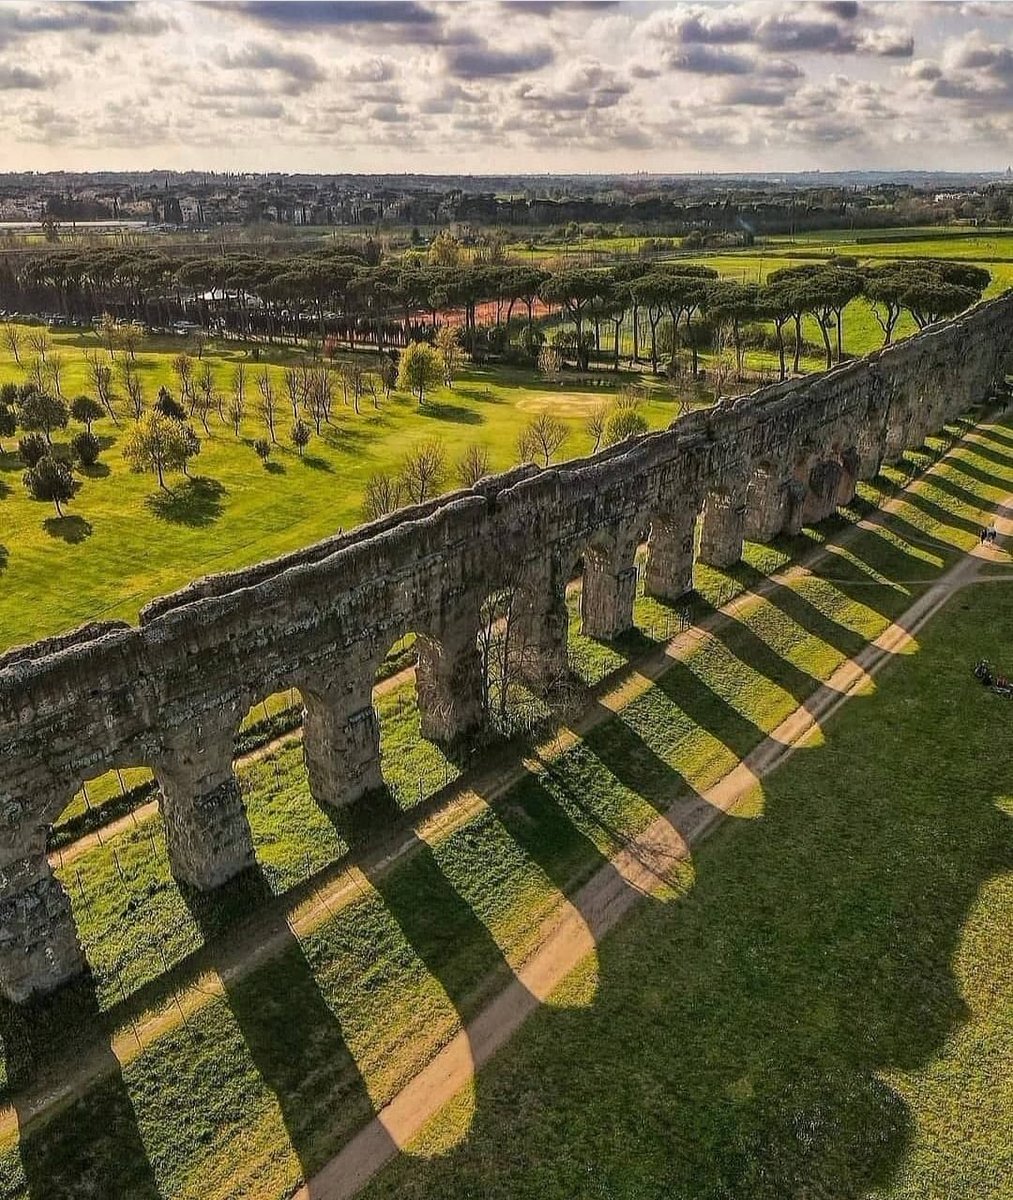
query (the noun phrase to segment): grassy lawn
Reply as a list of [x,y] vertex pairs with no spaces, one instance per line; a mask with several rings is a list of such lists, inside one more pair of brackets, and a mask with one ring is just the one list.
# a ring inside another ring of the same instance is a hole
[[[821,740],[764,781],[739,814],[693,853],[692,883],[678,901],[654,903],[614,934],[477,1080],[473,1096],[438,1119],[417,1147],[364,1194],[369,1197],[496,1197],[777,1198],[788,1197],[1007,1198],[1013,1170],[1013,1139],[1008,1118],[1013,1102],[1013,965],[1007,942],[1013,907],[1013,794],[998,729],[1006,727],[1008,702],[983,691],[968,665],[1013,639],[1013,586],[990,584],[962,593],[919,637],[918,652],[829,722]],[[627,771],[622,744],[609,739],[597,748],[605,767]]]
[[[300,360],[293,348],[260,348],[260,363],[238,344],[221,343],[204,352],[221,390],[227,392],[236,363],[247,363],[247,414],[238,439],[214,414],[191,480],[172,479],[170,493],[160,493],[153,477],[131,475],[121,455],[127,420],[116,426],[106,418],[95,425],[104,446],[101,464],[83,476],[81,490],[61,520],[48,504],[29,501],[20,482],[23,468],[8,439],[0,464],[0,650],[101,618],[134,619],[145,602],[207,573],[247,565],[302,546],[360,522],[363,487],[371,473],[395,470],[406,449],[420,440],[438,438],[446,444],[449,486],[453,486],[452,465],[472,442],[487,447],[495,471],[516,463],[516,432],[531,417],[546,410],[559,415],[572,429],[560,457],[573,457],[591,449],[583,420],[609,391],[566,382],[550,384],[533,372],[499,367],[466,370],[453,389],[438,389],[424,408],[397,392],[375,409],[366,397],[358,415],[337,396],[333,424],[312,440],[303,459],[287,444],[292,414],[284,397],[283,370]],[[780,239],[748,251],[703,253],[692,260],[711,264],[725,277],[755,283],[775,269],[800,263],[795,253],[818,255],[854,251],[863,262],[912,253],[974,258],[993,271],[992,295],[1013,284],[1013,234],[979,238],[949,232],[934,240],[848,242],[814,237],[789,247]],[[279,445],[267,471],[253,452],[253,441],[264,432],[254,416],[257,394],[255,375],[265,365],[273,375],[279,395]],[[68,398],[90,389],[84,353],[99,346],[95,334],[55,331],[51,343],[64,362],[62,388]],[[170,362],[182,344],[158,337],[142,347],[137,364],[149,405],[161,384],[176,389]],[[845,350],[858,356],[881,344],[881,332],[866,304],[855,302],[845,316]],[[651,395],[643,411],[653,429],[667,425],[679,412],[672,390],[648,380]],[[755,350],[745,356],[748,372],[772,374],[777,368],[775,353]],[[0,382],[25,378],[6,348],[0,351]],[[708,395],[686,384],[693,403],[708,403]],[[898,324],[897,337],[915,331],[908,317]],[[804,334],[815,345],[821,337],[811,320]],[[805,370],[820,369],[822,356],[806,357]],[[74,428],[56,436],[57,445],[66,443]],[[726,383],[726,391],[752,386]]]
[[[100,465],[82,478],[82,487],[61,521],[49,505],[29,500],[20,482],[24,467],[14,453],[0,454],[0,650],[74,627],[85,620],[116,618],[134,620],[144,603],[205,573],[243,566],[289,551],[359,523],[364,482],[376,471],[395,471],[411,444],[436,437],[446,445],[449,487],[455,486],[451,468],[467,446],[476,442],[488,448],[493,469],[505,469],[517,462],[516,434],[532,416],[547,409],[561,416],[571,431],[560,455],[573,457],[591,448],[583,423],[589,410],[609,394],[608,389],[572,390],[565,384],[548,384],[531,371],[476,369],[465,372],[452,389],[438,388],[423,409],[410,396],[394,393],[377,408],[365,399],[358,415],[337,396],[332,426],[313,438],[303,460],[287,443],[292,413],[284,398],[283,371],[293,352],[279,351],[271,367],[280,394],[278,430],[280,442],[266,471],[251,446],[263,432],[255,417],[257,364],[247,362],[247,416],[238,440],[214,413],[201,450],[189,481],[172,477],[170,493],[161,493],[153,476],[132,475],[120,452],[128,423],[96,422],[95,429],[105,446]],[[51,340],[65,360],[63,392],[70,397],[88,389],[84,349],[98,345],[94,336],[57,332]],[[138,364],[149,405],[162,384],[175,388],[170,361],[180,348],[163,341],[141,351]],[[643,412],[653,428],[664,427],[678,414],[671,389],[653,386]],[[224,391],[243,351],[229,344],[204,353]],[[7,353],[0,351],[0,381],[25,378]],[[67,442],[74,428],[55,436],[57,445]]]
[[[261,871],[211,900],[184,895],[168,877],[158,820],[124,832],[80,859],[65,877],[96,979],[29,1011],[1,1011],[7,1097],[16,1099],[43,1062],[110,1052],[108,1036],[145,1012],[166,1012],[166,1028],[139,1053],[124,1052],[101,1086],[0,1140],[0,1196],[277,1197],[318,1166],[469,1018],[530,951],[540,920],[675,796],[707,787],[970,545],[982,510],[1013,487],[1013,435],[994,426],[963,446],[884,529],[856,536],[814,576],[741,613],[570,751],[458,825],[439,829],[386,871],[363,862],[358,893],[295,934],[285,915],[325,883],[384,811],[382,802],[330,817],[311,804],[296,746],[242,771]],[[988,753],[1005,710],[969,677],[969,661],[1002,645],[1012,613],[1009,588],[993,583],[958,598],[874,697],[851,704],[828,732],[826,747],[800,755],[703,848],[677,880],[678,903],[649,903],[518,1039],[420,1149],[451,1145],[471,1120],[467,1145],[425,1166],[411,1159],[378,1184],[373,1195],[848,1196],[881,1182],[912,1136],[918,1102],[941,1109],[945,1128],[988,1149],[981,1113],[1002,1111],[1001,1096],[970,1080],[957,1052],[946,1068],[961,1087],[936,1093],[921,1076],[953,1029],[961,997],[947,963],[980,884],[999,867],[1002,755]],[[390,816],[417,803],[415,779],[435,788],[448,768],[419,760],[412,689],[390,691],[381,710]],[[701,609],[813,544],[814,534],[790,546],[749,548],[749,562],[732,573],[701,574]],[[231,942],[254,913],[282,951],[216,990]],[[980,912],[966,968],[1001,997],[994,913]],[[976,1028],[976,1041],[1000,1064],[1002,1026]],[[638,602],[641,644],[664,617]],[[606,669],[575,636],[570,649],[593,669]],[[976,1174],[1003,1166],[994,1145]],[[939,746],[941,761],[925,771],[925,746]],[[188,1014],[185,1026],[172,1016],[174,991]],[[859,716],[852,744],[839,739]],[[803,766],[812,773],[780,792]],[[618,667],[637,646],[618,647]]]

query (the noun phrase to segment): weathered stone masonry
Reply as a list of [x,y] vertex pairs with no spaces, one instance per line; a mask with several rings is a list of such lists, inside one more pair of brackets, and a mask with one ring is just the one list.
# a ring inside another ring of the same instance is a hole
[[381,782],[371,691],[377,668],[394,641],[413,631],[419,640],[418,691],[426,735],[449,740],[481,722],[481,682],[476,643],[480,606],[488,594],[507,584],[521,589],[520,620],[545,680],[558,678],[566,663],[565,587],[579,561],[584,563],[583,627],[595,637],[612,638],[632,625],[636,548],[647,540],[646,588],[661,598],[677,598],[692,586],[694,532],[701,513],[700,557],[723,567],[739,559],[744,538],[764,540],[826,517],[853,496],[856,483],[1003,385],[1013,330],[1013,292],[921,335],[825,374],[776,385],[682,418],[669,429],[552,470],[525,467],[249,570],[206,578],[147,606],[137,628],[121,623],[96,624],[0,656],[0,990],[14,1001],[56,986],[84,968],[68,898],[48,867],[46,832],[84,781],[117,767],[147,764],[158,778],[172,871],[185,884],[212,889],[253,862],[251,838],[233,768],[235,734],[251,705],[272,692],[297,687],[305,704],[304,749],[312,795],[322,804],[345,805]]

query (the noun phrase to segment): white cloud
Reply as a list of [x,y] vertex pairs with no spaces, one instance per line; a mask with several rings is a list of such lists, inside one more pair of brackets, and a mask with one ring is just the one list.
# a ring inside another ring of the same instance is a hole
[[1013,125],[1013,4],[755,0],[718,4],[623,5],[443,3],[438,0],[228,3],[158,0],[103,5],[0,0],[0,82],[7,118],[0,132],[0,154],[13,168],[126,166],[211,164],[250,169],[332,170],[337,144],[347,167],[364,170],[676,170],[859,165],[1004,166]]

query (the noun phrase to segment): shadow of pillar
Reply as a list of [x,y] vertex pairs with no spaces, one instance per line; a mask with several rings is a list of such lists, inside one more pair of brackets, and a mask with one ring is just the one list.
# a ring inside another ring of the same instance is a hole
[[[339,1125],[351,1131],[363,1126],[376,1114],[366,1084],[343,1035],[341,1023],[322,994],[304,950],[258,866],[226,884],[212,897],[192,889],[181,889],[224,985],[226,998],[262,1080],[276,1098],[293,1149],[307,1181],[336,1150],[334,1130]],[[235,913],[237,906],[257,914],[257,928],[262,940],[278,948],[251,972],[237,977],[225,973],[223,927],[220,913]]]
[[[19,1151],[29,1196],[34,1200],[79,1196],[157,1200],[160,1196],[118,1060],[111,1049],[109,1019],[101,1013],[90,976],[83,976],[46,1002],[21,1006],[0,1001],[0,1025],[11,1101],[19,1124]],[[53,1105],[36,1118],[32,1095],[41,1071],[56,1073],[50,1048],[56,1029],[72,1022],[79,1027],[100,1031],[88,1053],[96,1056],[100,1082],[89,1088],[85,1095],[62,1105]]]
[[[447,878],[432,848],[407,827],[402,813],[387,788],[363,797],[358,804],[340,809],[323,806],[339,835],[352,847],[362,869],[418,957],[440,983],[467,1033],[466,1025],[480,1010],[485,1003],[509,984],[524,988],[483,921]],[[413,843],[394,869],[379,868],[370,854],[355,852],[374,836],[379,825],[403,830]],[[472,1042],[472,1059],[479,1062],[489,1055]],[[520,1002],[531,996],[525,989]]]

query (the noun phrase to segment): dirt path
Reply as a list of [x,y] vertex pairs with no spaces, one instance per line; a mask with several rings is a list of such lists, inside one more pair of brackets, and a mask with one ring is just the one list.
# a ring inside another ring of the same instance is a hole
[[[971,583],[984,563],[1007,560],[996,548],[978,547],[936,581],[905,613],[851,659],[841,664],[826,681],[728,774],[696,798],[679,800],[607,864],[578,892],[571,907],[504,991],[479,1014],[298,1193],[294,1200],[348,1200],[421,1131],[534,1012],[637,902],[669,879],[669,871],[747,792],[808,740],[852,696],[863,691],[877,671],[912,644],[916,632],[942,608],[954,591]],[[1013,533],[1013,518],[997,517],[997,527],[1004,538]]]
[[[604,869],[613,879],[611,892],[601,882],[597,893],[588,893],[591,883],[572,900],[561,895],[556,911],[542,926],[536,949],[510,987],[441,1053],[439,1070],[431,1063],[338,1157],[351,1153],[363,1154],[371,1128],[374,1150],[389,1136],[383,1121],[389,1119],[408,1139],[411,1120],[401,1114],[419,1114],[422,1097],[435,1087],[434,1076],[454,1080],[452,1047],[471,1058],[471,1045],[487,1045],[489,1057],[512,1033],[539,1001],[523,1001],[522,993],[542,999],[561,977],[555,965],[578,953],[564,975],[590,950],[598,936],[626,912],[640,893],[652,890],[687,846],[726,806],[697,797],[684,813],[681,827],[673,817],[659,820]],[[412,827],[394,831],[388,841],[369,850],[363,863],[368,874],[385,871],[416,848],[419,840],[438,840],[468,822],[482,808],[571,747],[585,734],[645,692],[672,664],[712,635],[713,626],[760,603],[768,592],[805,577],[833,546],[819,547],[803,564],[792,564],[739,595],[706,619],[631,665],[580,717],[536,747],[535,757],[496,765],[452,787],[429,813],[418,814]],[[217,950],[214,967],[199,951],[196,972],[159,1009],[116,1032],[110,1047],[122,1067],[128,1064],[160,1035],[179,1026],[182,1018],[225,993],[225,982],[242,977],[284,949],[291,935],[306,936],[344,906],[359,899],[365,882],[362,865],[337,864],[337,874],[311,891],[309,898],[284,913],[288,928],[271,932],[278,910],[255,917],[231,933],[228,945]],[[17,1125],[73,1100],[110,1069],[106,1045],[82,1051],[71,1069],[41,1076],[18,1098],[18,1115],[11,1106],[0,1111],[0,1139],[16,1135]],[[984,562],[1009,564],[1006,553],[978,547],[937,582],[896,624],[904,628],[930,595],[945,597],[968,582]],[[762,744],[782,744],[781,735],[794,719],[804,720],[821,694],[841,695],[837,676],[849,666],[847,662]],[[842,546],[862,529],[875,529],[905,501],[903,493],[838,537],[833,545]],[[734,798],[743,791],[733,780],[763,750],[761,745],[710,792],[719,798],[721,787],[731,787]],[[385,690],[407,680],[414,670],[409,667],[378,686]],[[888,629],[853,661],[864,669],[861,659],[891,633]],[[266,756],[272,749],[266,745],[238,762]],[[322,1197],[347,1195],[350,1191],[303,1192]],[[330,1165],[322,1174],[328,1188],[334,1187]],[[273,743],[273,747],[299,735],[294,731]],[[102,831],[133,821],[133,813]],[[65,849],[63,861],[79,843]]]

